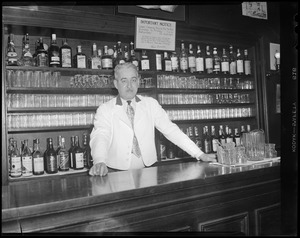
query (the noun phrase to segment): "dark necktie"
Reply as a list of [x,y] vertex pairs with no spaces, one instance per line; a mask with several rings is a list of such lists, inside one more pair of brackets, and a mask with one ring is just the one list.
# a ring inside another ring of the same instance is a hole
[[[128,104],[127,109],[126,111],[129,118],[131,122],[132,128],[134,131],[134,117],[135,113],[133,107],[131,105],[131,101],[127,101]],[[137,139],[135,135],[135,134],[134,132],[133,142],[132,153],[136,155],[137,157],[141,157],[141,154]]]

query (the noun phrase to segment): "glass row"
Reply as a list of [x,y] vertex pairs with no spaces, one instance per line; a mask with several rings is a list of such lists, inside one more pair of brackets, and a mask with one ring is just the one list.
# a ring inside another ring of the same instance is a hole
[[116,96],[110,95],[93,95],[95,94],[90,95],[60,94],[8,94],[7,97],[8,108],[29,108],[52,107],[94,107],[106,102],[110,100]]
[[46,127],[69,126],[82,126],[89,125],[93,124],[94,115],[95,113],[86,112],[82,113],[56,113],[34,114],[13,114],[7,116],[8,120],[8,129],[27,128]]
[[254,116],[254,112],[252,108],[248,107],[244,107],[242,108],[231,108],[209,109],[195,109],[181,110],[183,109],[177,110],[166,110],[170,120],[192,120],[211,119],[215,119],[234,118],[238,118],[249,117]]
[[7,86],[10,87],[58,87],[59,82],[61,79],[61,73],[59,72],[43,71],[19,70],[7,70]]
[[244,81],[239,78],[230,78],[232,77],[224,78],[217,77],[209,78],[198,78],[195,76],[183,77],[175,75],[157,75],[157,87],[160,88],[181,88],[186,89],[184,88],[195,89],[254,89],[254,86],[253,81],[249,80]]
[[158,94],[158,99],[161,104],[171,105],[172,104],[220,104],[241,103],[250,103],[250,95],[248,94],[234,93],[223,93],[219,94]]

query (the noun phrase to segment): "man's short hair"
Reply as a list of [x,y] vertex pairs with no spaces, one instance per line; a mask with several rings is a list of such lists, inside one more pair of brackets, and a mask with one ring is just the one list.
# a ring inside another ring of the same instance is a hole
[[119,71],[123,69],[127,69],[131,68],[135,70],[138,74],[138,70],[137,68],[134,64],[130,62],[126,62],[126,63],[116,65],[114,69],[114,79],[118,79],[116,77],[117,73],[119,73]]

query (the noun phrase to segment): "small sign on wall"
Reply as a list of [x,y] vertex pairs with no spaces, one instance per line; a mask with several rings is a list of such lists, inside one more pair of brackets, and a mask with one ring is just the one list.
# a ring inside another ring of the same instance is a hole
[[136,17],[135,34],[135,45],[137,49],[159,50],[164,51],[175,51],[176,27],[176,22],[172,21],[159,20],[155,19],[144,18]]
[[242,5],[242,15],[254,18],[263,19],[267,20],[268,19],[267,12],[267,3],[265,2],[243,2]]

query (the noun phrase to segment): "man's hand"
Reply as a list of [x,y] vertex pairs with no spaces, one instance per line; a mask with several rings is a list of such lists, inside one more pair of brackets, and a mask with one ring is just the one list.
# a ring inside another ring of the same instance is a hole
[[105,163],[101,162],[100,163],[94,164],[89,171],[89,175],[93,176],[98,175],[103,176],[107,175],[108,171],[108,169]]
[[204,153],[200,155],[197,159],[205,162],[217,162],[216,155],[217,154],[206,154]]

